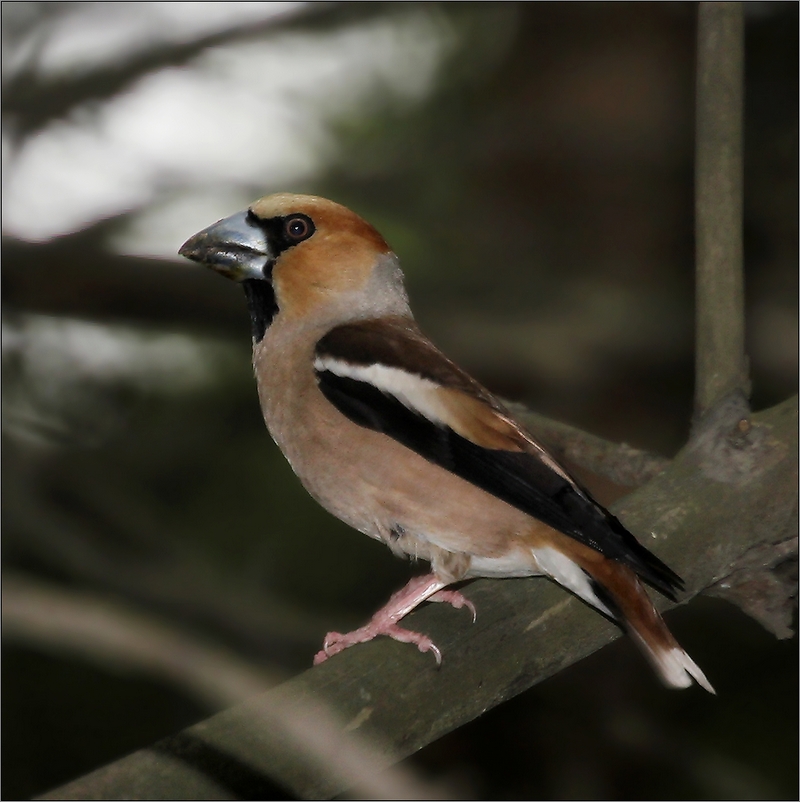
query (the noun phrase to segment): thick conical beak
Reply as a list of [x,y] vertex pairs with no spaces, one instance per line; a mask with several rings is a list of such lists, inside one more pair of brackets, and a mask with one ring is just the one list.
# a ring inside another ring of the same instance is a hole
[[257,223],[248,218],[248,212],[240,212],[218,222],[196,234],[184,243],[178,253],[189,259],[205,265],[233,280],[240,282],[249,279],[263,279],[268,278],[271,257],[265,232]]

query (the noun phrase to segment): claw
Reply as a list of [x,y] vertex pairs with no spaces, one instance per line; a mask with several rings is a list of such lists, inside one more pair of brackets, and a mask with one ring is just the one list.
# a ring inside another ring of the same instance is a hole
[[332,645],[344,637],[341,633],[335,632],[330,632],[326,634],[323,644],[323,650],[327,656],[331,656],[329,651]]
[[475,605],[459,591],[451,590],[440,590],[428,598],[428,601],[439,602],[445,602],[451,604],[456,610],[465,607],[472,613],[472,623],[476,623],[477,613]]
[[440,650],[435,644],[431,643],[429,649],[433,654],[436,661],[437,667],[441,667],[442,661],[442,655]]

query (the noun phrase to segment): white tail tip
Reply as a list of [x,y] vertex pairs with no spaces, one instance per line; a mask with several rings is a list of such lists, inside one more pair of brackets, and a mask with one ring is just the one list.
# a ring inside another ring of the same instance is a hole
[[709,693],[716,694],[714,689],[707,679],[704,673],[682,648],[676,646],[653,654],[655,665],[661,677],[668,686],[679,688],[685,688],[690,686],[693,680]]

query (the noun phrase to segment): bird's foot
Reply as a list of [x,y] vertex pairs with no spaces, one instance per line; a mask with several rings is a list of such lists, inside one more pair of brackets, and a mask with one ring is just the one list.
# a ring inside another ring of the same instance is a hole
[[432,640],[426,635],[402,628],[389,621],[376,622],[374,618],[369,624],[349,633],[330,632],[325,637],[323,649],[314,656],[314,665],[318,665],[330,657],[355,644],[368,642],[379,635],[385,635],[400,642],[415,644],[421,653],[432,652],[437,664],[441,664],[441,652]]
[[471,611],[474,623],[476,612],[474,605],[459,592],[452,590],[445,590],[445,583],[432,574],[412,578],[404,588],[394,594],[386,605],[376,613],[368,624],[361,628],[345,634],[332,632],[326,636],[322,650],[314,656],[314,666],[322,663],[329,657],[342,651],[350,646],[371,640],[379,635],[385,635],[397,641],[415,644],[421,652],[432,652],[436,660],[437,664],[441,664],[441,653],[432,640],[423,634],[404,629],[398,626],[398,622],[422,602],[427,600],[448,603],[457,609],[465,607]]

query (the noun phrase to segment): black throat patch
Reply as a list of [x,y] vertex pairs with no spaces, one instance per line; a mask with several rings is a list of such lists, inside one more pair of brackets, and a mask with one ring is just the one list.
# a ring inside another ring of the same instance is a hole
[[265,232],[269,245],[270,259],[264,269],[265,280],[247,279],[242,282],[251,319],[253,343],[260,343],[279,309],[271,279],[271,274],[276,258],[285,251],[297,244],[297,240],[290,238],[286,230],[286,222],[292,218],[302,218],[310,227],[310,236],[314,231],[313,221],[305,215],[299,214],[263,219],[249,212],[248,219],[252,224],[257,225]]
[[271,324],[278,310],[274,290],[269,280],[246,279],[242,284],[245,294],[250,315],[254,343],[260,342],[263,338],[267,329]]

